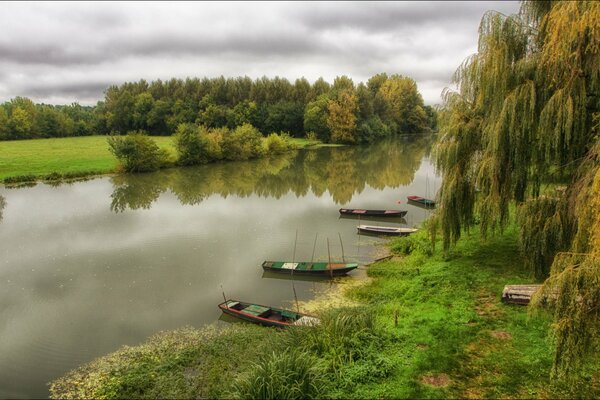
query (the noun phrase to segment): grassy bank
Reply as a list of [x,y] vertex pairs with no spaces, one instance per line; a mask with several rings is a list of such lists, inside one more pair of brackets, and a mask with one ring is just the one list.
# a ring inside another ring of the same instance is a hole
[[[553,349],[548,338],[549,315],[529,316],[525,307],[504,305],[499,301],[503,285],[533,282],[519,258],[515,227],[511,227],[502,235],[484,242],[476,232],[463,238],[449,256],[444,257],[439,251],[433,255],[423,234],[391,243],[398,257],[369,267],[370,280],[367,284],[349,288],[346,295],[361,306],[327,312],[322,327],[281,331],[242,324],[237,324],[223,331],[187,329],[160,334],[141,346],[123,349],[72,372],[52,385],[52,397],[239,397],[274,396],[294,398],[294,388],[303,388],[307,380],[315,384],[313,389],[302,389],[305,396],[340,398],[421,398],[464,397],[540,398],[578,396],[599,397],[600,391],[599,376],[582,377],[579,384],[570,386],[550,383],[549,376]],[[249,391],[249,387],[265,388],[266,392]],[[289,392],[277,392],[282,386]]]
[[[117,165],[117,159],[110,153],[106,136],[87,136],[84,137],[41,139],[10,141],[0,141],[0,180],[7,183],[34,180],[81,177],[115,172]],[[166,149],[175,159],[175,150],[172,137],[152,137],[159,147]],[[292,139],[292,143],[299,148],[321,146],[320,142],[312,142],[305,139]]]

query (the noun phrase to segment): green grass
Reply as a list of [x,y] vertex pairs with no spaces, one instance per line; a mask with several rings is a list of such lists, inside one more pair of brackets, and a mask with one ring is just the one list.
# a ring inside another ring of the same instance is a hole
[[[106,136],[91,136],[85,137],[39,139],[16,141],[0,141],[0,180],[13,177],[29,175],[40,177],[54,173],[59,174],[80,174],[85,176],[87,172],[98,173],[109,173],[114,172],[117,166],[117,160],[109,151]],[[166,148],[171,154],[175,153],[171,137],[152,137],[161,148]]]
[[[85,137],[41,139],[11,141],[0,141],[0,180],[7,183],[47,179],[54,180],[58,179],[112,173],[116,171],[118,164],[116,158],[110,153],[106,136],[87,136]],[[153,138],[160,148],[166,149],[174,160],[176,155],[172,137],[158,137]],[[329,146],[317,141],[311,141],[299,138],[293,138],[292,143],[299,148]]]
[[[517,231],[513,224],[502,234],[484,241],[476,231],[464,236],[449,254],[444,255],[439,250],[432,255],[423,231],[409,238],[402,238],[390,244],[391,248],[406,255],[372,265],[369,269],[370,280],[367,284],[350,289],[347,296],[363,305],[356,308],[332,309],[321,315],[323,323],[317,327],[283,331],[239,324],[219,333],[205,329],[176,331],[159,335],[141,346],[127,348],[97,360],[52,383],[51,393],[53,398],[74,397],[144,398],[169,397],[209,397],[224,398],[252,396],[252,382],[260,383],[260,393],[293,393],[315,375],[321,377],[312,383],[321,398],[513,398],[600,397],[600,381],[597,368],[594,375],[582,375],[577,383],[569,385],[549,381],[553,349],[548,335],[551,319],[545,312],[529,315],[526,307],[501,304],[500,297],[504,285],[534,282],[529,273],[524,270],[517,242]],[[296,377],[287,388],[278,387],[290,376]],[[300,352],[292,357],[283,355],[290,347]],[[314,369],[309,372],[306,361],[313,359]]]

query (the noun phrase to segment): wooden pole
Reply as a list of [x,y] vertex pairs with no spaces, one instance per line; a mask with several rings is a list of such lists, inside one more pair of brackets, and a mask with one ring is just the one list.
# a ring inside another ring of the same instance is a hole
[[226,299],[226,296],[224,292],[222,284],[220,285],[221,287],[223,296],[226,308],[228,309],[229,308],[227,303],[228,303]]
[[[293,265],[291,272],[291,276],[293,291],[298,313],[299,313],[299,306],[296,292],[295,288],[294,277],[294,271],[295,267]],[[298,229],[296,229],[295,239],[294,246],[294,250],[293,254],[292,263],[296,263],[295,262],[296,249],[297,245]]]
[[330,273],[330,277],[332,278],[333,277],[333,273],[331,263],[330,247],[329,242],[329,238],[327,238],[327,242],[328,256],[329,261],[328,265]]
[[295,237],[294,248],[292,262],[295,262],[296,248],[297,244],[298,230],[297,228],[296,230]]
[[339,235],[340,242],[342,253],[342,258],[344,264],[346,262],[345,259],[343,243],[342,240],[341,235],[338,231],[338,237]]
[[311,259],[311,263],[315,262],[314,261],[314,258],[316,246],[318,234],[318,231],[315,236],[315,240],[314,241],[312,254]]

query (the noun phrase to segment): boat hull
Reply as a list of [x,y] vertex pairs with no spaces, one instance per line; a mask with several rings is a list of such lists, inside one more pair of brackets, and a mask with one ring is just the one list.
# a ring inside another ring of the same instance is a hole
[[339,209],[340,214],[344,215],[361,216],[367,216],[388,217],[404,217],[408,211],[404,210],[379,210],[357,209]]
[[417,196],[407,196],[408,202],[411,204],[419,206],[425,208],[435,208],[435,201],[424,198]]
[[[290,275],[292,274],[297,275],[326,276],[324,277],[335,276],[339,276],[344,275],[358,267],[358,263],[348,263],[344,264],[338,263],[333,263],[331,268],[328,267],[328,263],[321,263],[301,262],[297,263],[270,261],[264,261],[262,266],[265,271],[280,273]],[[282,268],[279,264],[289,264],[290,268]],[[312,266],[318,266],[320,269],[313,269]]]
[[[218,305],[223,313],[239,319],[245,321],[269,327],[275,327],[284,328],[297,325],[307,325],[318,324],[320,321],[316,318],[309,315],[295,312],[288,310],[280,309],[251,303],[247,303],[235,300],[229,300]],[[246,311],[251,309],[254,311]]]
[[411,234],[417,232],[417,229],[403,228],[384,227],[368,226],[358,226],[357,229],[359,233],[363,233],[374,235],[397,236],[406,236]]

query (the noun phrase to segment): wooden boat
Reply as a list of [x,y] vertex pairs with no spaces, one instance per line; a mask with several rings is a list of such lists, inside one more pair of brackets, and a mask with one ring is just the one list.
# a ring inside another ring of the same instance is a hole
[[408,201],[423,206],[427,208],[434,208],[435,206],[435,201],[418,196],[407,196]]
[[340,214],[347,215],[366,216],[389,217],[404,217],[408,211],[402,210],[379,210],[357,209],[339,209]]
[[317,318],[309,315],[287,310],[234,300],[228,300],[218,305],[222,312],[249,322],[255,323],[266,326],[278,327],[299,326],[309,326],[318,325],[321,321]]
[[358,263],[339,263],[317,262],[299,262],[277,261],[263,261],[262,266],[265,271],[279,272],[291,274],[306,275],[337,276],[345,274],[358,267]]
[[414,228],[398,227],[378,226],[359,225],[357,228],[360,233],[365,233],[385,235],[393,236],[408,235],[414,233],[419,230]]

